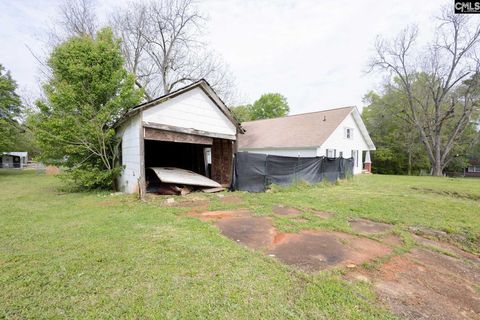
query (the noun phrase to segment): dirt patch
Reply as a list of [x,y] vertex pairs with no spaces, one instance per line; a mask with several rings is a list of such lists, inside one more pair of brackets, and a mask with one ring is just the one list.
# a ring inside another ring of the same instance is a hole
[[282,239],[272,246],[268,253],[269,255],[273,255],[286,264],[294,266],[306,271],[317,271],[332,267],[341,266],[355,267],[357,265],[367,261],[390,253],[391,249],[375,241],[338,232],[328,232],[304,231],[297,234],[285,234]]
[[436,241],[419,236],[413,235],[414,240],[419,244],[424,246],[431,247],[438,250],[445,252],[453,256],[461,257],[465,259],[480,263],[480,257],[468,252],[466,252],[448,243],[443,242],[439,241]]
[[295,208],[289,207],[282,205],[278,205],[274,207],[272,211],[276,214],[281,215],[297,215],[301,213],[301,211]]
[[391,249],[385,245],[373,240],[339,232],[330,232],[304,231],[297,234],[279,232],[274,228],[270,217],[259,217],[246,210],[233,210],[229,211],[208,211],[191,215],[206,221],[214,221],[216,226],[220,229],[223,235],[240,244],[256,250],[265,250],[269,256],[273,256],[286,264],[297,267],[303,270],[312,272],[338,266],[345,266],[352,268],[364,262],[390,253]]
[[361,219],[357,219],[349,221],[349,223],[351,227],[355,232],[371,234],[374,233],[379,233],[384,232],[392,228],[392,226],[388,224],[370,221],[371,220]]
[[234,217],[227,219],[220,220],[215,224],[221,231],[222,234],[242,245],[244,245],[250,248],[258,250],[268,247],[273,242],[276,232],[271,222],[271,218],[265,217]]
[[209,200],[201,199],[190,199],[186,200],[183,200],[178,202],[174,202],[171,206],[182,208],[189,208],[188,213],[188,214],[192,214],[204,212],[204,211],[208,210],[209,202]]
[[334,213],[322,211],[314,211],[313,213],[314,215],[323,219],[328,219],[333,217],[334,215]]
[[220,202],[223,204],[233,204],[238,205],[243,203],[243,201],[239,196],[233,195],[227,195],[229,196],[220,197]]
[[189,213],[190,216],[193,216],[205,221],[219,220],[232,218],[239,217],[250,217],[254,214],[246,210],[226,210],[224,211],[205,211],[200,213],[192,212],[194,213]]
[[424,249],[414,249],[409,253],[395,257],[386,263],[377,271],[365,271],[348,276],[352,279],[370,281],[381,298],[398,317],[410,319],[480,319],[480,294],[477,287],[480,282],[480,263],[466,263],[462,260]]
[[392,246],[402,246],[404,243],[402,239],[398,236],[393,234],[389,234],[381,239],[381,243],[382,242]]
[[59,167],[55,166],[47,166],[45,169],[45,174],[50,176],[51,175],[56,175],[60,174],[61,171]]

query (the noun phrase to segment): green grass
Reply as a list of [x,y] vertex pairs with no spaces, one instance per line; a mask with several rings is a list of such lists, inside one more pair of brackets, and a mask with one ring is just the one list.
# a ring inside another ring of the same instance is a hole
[[[268,193],[239,193],[248,204],[244,205],[261,215],[272,215],[278,228],[282,230],[295,232],[302,229],[329,229],[352,232],[347,220],[359,217],[394,224],[396,232],[408,237],[405,233],[409,227],[419,226],[447,232],[446,240],[451,241],[468,251],[480,254],[480,199],[480,183],[479,179],[456,179],[433,177],[419,177],[376,175],[363,175],[347,181],[341,181],[335,185],[321,184],[310,186],[301,183],[285,188],[275,187]],[[308,223],[299,223],[288,217],[273,216],[271,209],[279,203],[303,209],[303,218],[308,219]],[[319,218],[312,214],[314,210],[334,212],[336,217],[327,220]],[[229,208],[217,201],[215,209]]]
[[[184,215],[186,209],[161,206],[161,199],[145,203],[128,196],[105,193],[62,193],[58,179],[33,172],[0,171],[0,318],[14,319],[35,318],[165,318],[259,319],[387,319],[392,317],[378,302],[369,284],[352,284],[342,279],[341,271],[330,271],[313,274],[306,274],[281,264],[273,259],[240,246],[222,236],[213,225]],[[341,230],[352,232],[347,222],[349,218],[359,216],[395,224],[395,232],[408,240],[406,248],[412,245],[407,228],[411,225],[421,225],[468,236],[469,243],[475,243],[480,233],[480,204],[471,197],[456,198],[446,193],[435,193],[430,190],[453,192],[469,195],[480,195],[479,180],[459,180],[419,177],[362,176],[335,186],[296,186],[262,194],[237,193],[244,199],[244,206],[262,215],[271,215],[272,206],[280,203],[302,208],[307,222],[297,222],[287,217],[276,217],[274,221],[279,229],[292,231],[315,228]],[[325,221],[312,215],[312,209],[336,212],[334,218]],[[217,195],[200,195],[211,199],[210,209],[239,207],[219,203]],[[431,189],[423,194],[411,187]]]

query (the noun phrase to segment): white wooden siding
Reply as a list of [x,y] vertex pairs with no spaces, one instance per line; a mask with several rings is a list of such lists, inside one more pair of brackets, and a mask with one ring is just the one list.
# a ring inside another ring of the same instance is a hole
[[[355,162],[354,169],[354,174],[358,174],[362,172],[363,168],[363,151],[368,150],[368,146],[363,136],[360,131],[358,126],[353,117],[350,113],[320,147],[317,149],[317,156],[326,156],[327,149],[335,149],[338,158],[340,152],[343,152],[343,158],[349,158],[352,154],[352,150],[358,150],[359,155],[358,166]],[[349,139],[345,137],[345,128],[353,128],[353,138]]]
[[223,113],[205,93],[201,88],[195,88],[158,105],[147,109],[143,113],[143,121],[148,122],[166,125],[199,130],[214,133],[231,135],[236,136],[236,127]]
[[122,164],[124,168],[118,181],[120,191],[127,193],[134,193],[138,192],[138,180],[141,174],[141,168],[140,163],[141,159],[140,150],[141,115],[136,115],[124,124],[117,133],[122,138]]

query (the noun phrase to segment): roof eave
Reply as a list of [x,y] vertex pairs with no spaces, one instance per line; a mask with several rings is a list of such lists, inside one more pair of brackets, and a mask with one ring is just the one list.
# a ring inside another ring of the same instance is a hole
[[377,149],[376,148],[372,140],[357,108],[358,107],[354,107],[351,112],[352,115],[360,130],[369,150],[371,151],[375,151]]

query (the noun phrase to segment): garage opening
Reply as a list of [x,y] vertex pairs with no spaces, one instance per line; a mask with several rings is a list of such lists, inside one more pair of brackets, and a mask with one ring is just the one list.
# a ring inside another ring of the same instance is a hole
[[[210,178],[210,166],[208,156],[211,148],[207,145],[186,143],[170,142],[163,141],[145,140],[145,145],[144,149],[145,155],[145,168],[156,167],[171,167],[189,170]],[[147,186],[157,186],[160,182],[154,171],[146,169],[146,178]]]
[[144,148],[145,178],[148,190],[152,186],[157,186],[161,183],[157,175],[153,171],[148,169],[154,167],[170,167],[188,170],[211,179],[225,186],[229,186],[232,171],[233,141],[205,136],[150,128],[144,128]]

